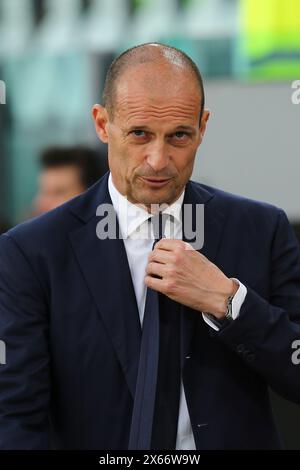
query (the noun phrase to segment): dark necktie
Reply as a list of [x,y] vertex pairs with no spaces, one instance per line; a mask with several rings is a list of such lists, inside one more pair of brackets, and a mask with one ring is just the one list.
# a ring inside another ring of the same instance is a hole
[[[129,442],[129,449],[174,449],[176,440],[179,402],[180,385],[179,330],[179,304],[170,300],[165,296],[147,287],[139,365],[134,403]],[[153,248],[158,240],[164,237],[165,224],[168,217],[166,214],[159,213],[151,218],[155,240]]]
[[[176,445],[179,406],[180,392],[180,380],[181,376],[180,363],[180,305],[165,295],[159,293],[159,327],[160,331],[159,336],[159,361],[154,414],[152,429],[151,450],[174,450]],[[159,226],[164,231],[166,220],[159,220]]]

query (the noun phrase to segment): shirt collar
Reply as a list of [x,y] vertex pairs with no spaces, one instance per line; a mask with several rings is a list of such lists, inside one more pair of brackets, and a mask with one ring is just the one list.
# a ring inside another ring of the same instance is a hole
[[[137,204],[132,203],[123,195],[119,192],[113,183],[111,174],[110,172],[108,180],[108,188],[111,199],[118,218],[120,229],[124,238],[128,238],[139,226],[149,219],[150,215],[144,208]],[[163,210],[163,213],[172,215],[177,223],[182,223],[181,219],[182,203],[184,198],[185,188],[180,196],[170,205]]]

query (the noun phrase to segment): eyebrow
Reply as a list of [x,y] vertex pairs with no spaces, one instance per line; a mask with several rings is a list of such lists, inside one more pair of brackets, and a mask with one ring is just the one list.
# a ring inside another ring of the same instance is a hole
[[185,130],[191,132],[193,132],[194,134],[195,130],[194,127],[187,125],[180,125],[175,128],[178,130]]
[[[194,127],[187,125],[179,125],[175,127],[170,133],[178,132],[179,131],[187,131],[191,133],[195,133],[195,131]],[[137,129],[140,130],[150,131],[150,130],[149,126],[145,125],[133,125],[128,128],[127,131],[129,131],[129,132]]]

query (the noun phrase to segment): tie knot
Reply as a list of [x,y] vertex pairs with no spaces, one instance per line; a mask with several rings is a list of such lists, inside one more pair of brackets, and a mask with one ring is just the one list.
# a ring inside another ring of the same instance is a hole
[[167,220],[171,220],[174,218],[170,214],[166,214],[161,212],[159,212],[147,220],[149,220],[152,224],[155,241],[153,245],[153,248],[158,241],[166,236],[165,234],[166,224]]

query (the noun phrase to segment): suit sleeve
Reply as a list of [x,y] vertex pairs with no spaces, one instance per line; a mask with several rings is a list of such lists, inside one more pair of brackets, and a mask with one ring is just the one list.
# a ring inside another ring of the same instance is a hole
[[276,229],[272,243],[272,247],[270,271],[270,298],[266,300],[256,293],[251,287],[247,285],[247,294],[240,311],[239,317],[228,326],[216,334],[229,348],[237,353],[245,363],[263,377],[271,387],[288,400],[300,403],[300,364],[295,359],[295,344],[299,344],[300,336],[300,254],[299,245],[287,218],[283,211],[279,209]]
[[0,237],[0,338],[6,349],[6,357],[0,366],[0,449],[29,449],[42,450],[48,448],[48,422],[49,392],[49,362],[47,309],[42,287],[34,273],[28,260],[12,238],[6,234]]

